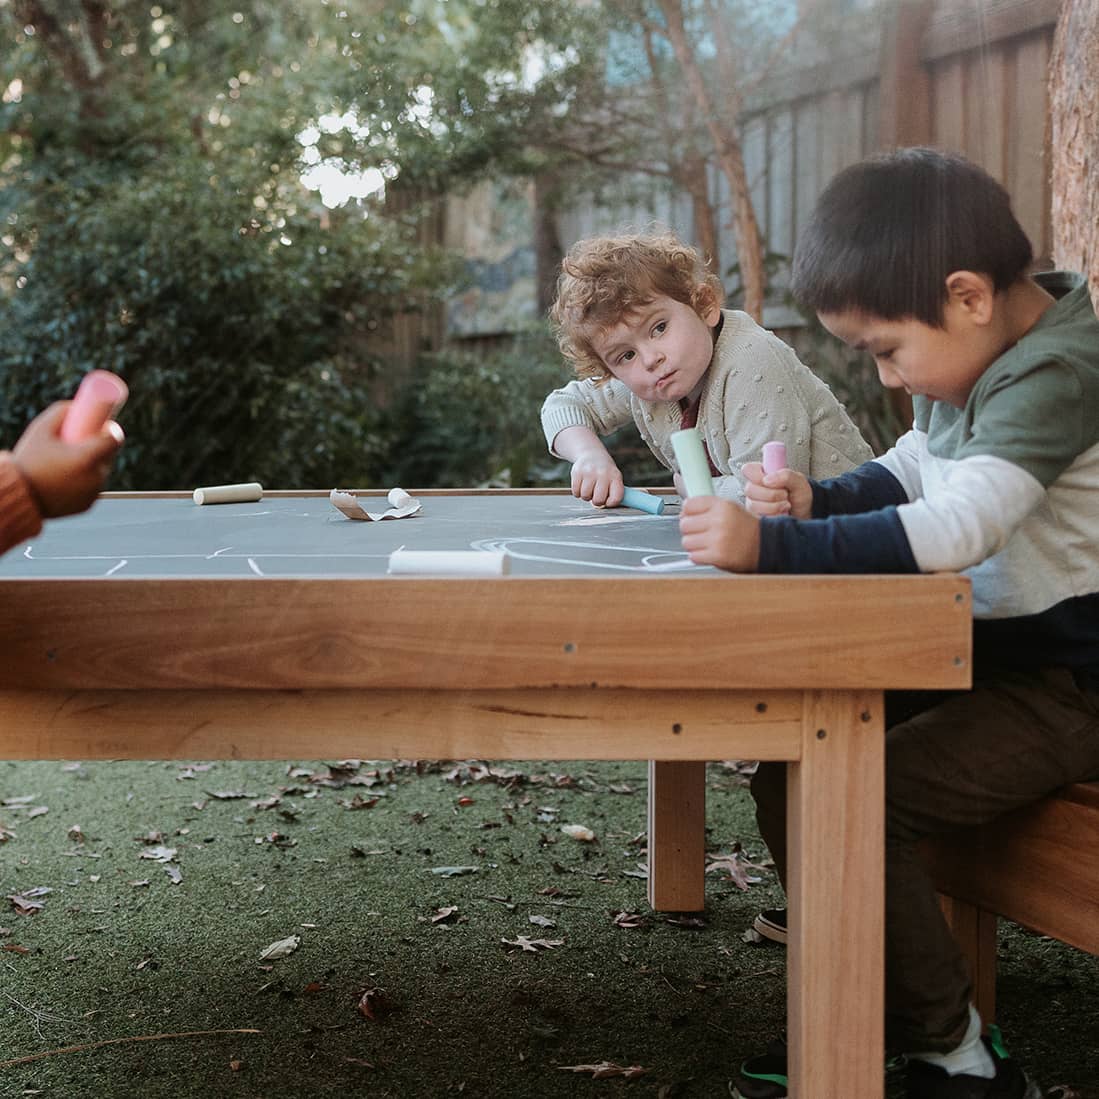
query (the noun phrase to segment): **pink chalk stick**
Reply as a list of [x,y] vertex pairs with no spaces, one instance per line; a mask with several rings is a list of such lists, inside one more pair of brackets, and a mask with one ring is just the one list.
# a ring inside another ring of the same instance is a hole
[[95,370],[87,374],[82,380],[60,430],[60,438],[67,443],[75,443],[96,434],[120,409],[128,396],[128,388],[121,378],[107,371]]
[[762,462],[764,474],[771,474],[787,467],[786,445],[781,442],[770,442],[765,444],[762,449]]

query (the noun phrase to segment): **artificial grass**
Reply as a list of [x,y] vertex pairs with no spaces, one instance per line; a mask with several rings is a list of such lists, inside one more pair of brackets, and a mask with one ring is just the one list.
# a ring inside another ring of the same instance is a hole
[[[748,869],[762,880],[743,891],[724,875],[710,874],[703,926],[649,911],[637,864],[644,862],[645,764],[503,763],[494,767],[371,763],[333,772],[321,763],[113,763],[3,762],[0,774],[0,826],[15,834],[0,846],[0,897],[48,886],[37,915],[21,915],[4,899],[0,928],[0,1061],[69,1046],[138,1036],[252,1028],[261,1031],[122,1042],[0,1069],[0,1098],[41,1094],[69,1099],[311,1096],[323,1092],[402,1097],[725,1096],[738,1060],[764,1046],[784,1025],[784,951],[742,941],[755,911],[782,901],[771,873]],[[1015,928],[1001,937],[1000,1018],[1012,1050],[1046,1085],[1071,1084],[1082,1099],[1099,1099],[1099,966],[1097,960]],[[708,775],[709,852],[727,855],[739,843],[749,863],[765,859],[741,776],[714,764]],[[565,1070],[605,1062],[648,1070],[634,1079]],[[260,960],[266,946],[299,935],[298,948],[280,959]],[[523,937],[562,943],[528,952],[500,941]],[[561,832],[564,824],[585,824],[597,837],[590,844]],[[139,856],[159,846],[177,849],[169,865]],[[439,870],[458,866],[478,869],[450,877]],[[165,864],[183,877],[172,885]]]

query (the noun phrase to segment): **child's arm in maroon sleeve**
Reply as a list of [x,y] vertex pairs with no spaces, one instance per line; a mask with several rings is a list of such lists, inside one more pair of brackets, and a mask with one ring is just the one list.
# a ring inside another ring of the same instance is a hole
[[14,462],[9,452],[3,451],[0,455],[0,553],[25,540],[38,534],[42,526],[42,517],[29,485]]

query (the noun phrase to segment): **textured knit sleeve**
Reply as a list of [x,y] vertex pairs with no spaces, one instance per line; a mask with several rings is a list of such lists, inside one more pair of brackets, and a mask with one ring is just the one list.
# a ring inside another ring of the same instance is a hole
[[8,452],[0,452],[0,553],[37,534],[42,526],[40,513],[27,483]]
[[722,414],[722,454],[714,454],[718,466],[739,476],[743,464],[761,461],[763,445],[771,440],[785,443],[789,467],[815,479],[836,476],[874,457],[872,452],[832,391],[800,361],[791,347],[740,312],[730,311],[719,343],[721,404],[713,407]]
[[572,426],[586,426],[600,436],[605,436],[634,421],[629,392],[620,382],[613,379],[600,386],[591,381],[573,381],[549,394],[542,406],[541,421],[547,444],[552,454],[557,455],[553,445],[555,437],[563,430]]

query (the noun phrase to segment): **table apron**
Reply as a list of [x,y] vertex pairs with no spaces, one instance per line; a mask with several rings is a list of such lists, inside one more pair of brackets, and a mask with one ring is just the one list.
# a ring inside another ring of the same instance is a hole
[[157,690],[0,689],[0,759],[176,759],[425,758],[666,760],[749,759],[796,760],[802,753],[802,690],[644,690],[617,688],[273,690],[269,689]]

